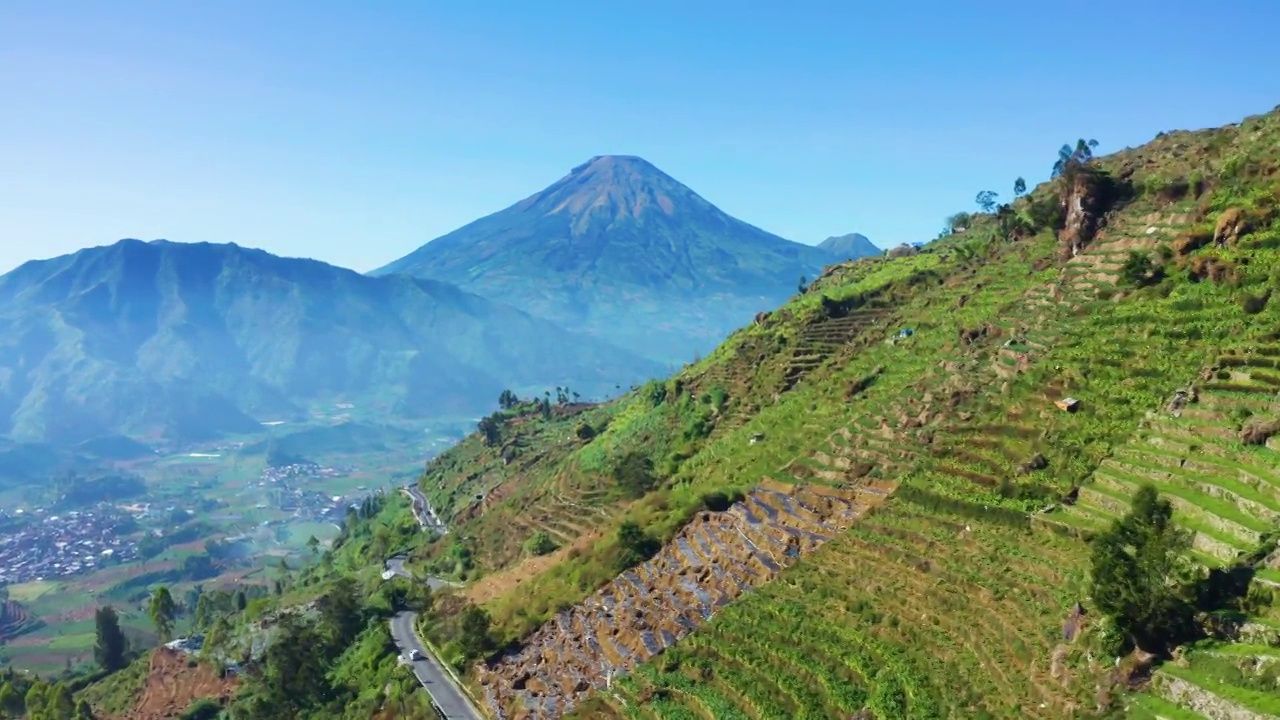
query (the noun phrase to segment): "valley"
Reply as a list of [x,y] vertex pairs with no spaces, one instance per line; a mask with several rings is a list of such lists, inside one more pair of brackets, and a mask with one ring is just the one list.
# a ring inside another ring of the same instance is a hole
[[458,437],[470,423],[461,420],[412,425],[384,426],[360,422],[358,409],[337,406],[317,424],[267,424],[264,433],[175,448],[149,457],[82,469],[54,485],[61,498],[47,486],[27,485],[7,491],[0,521],[0,581],[13,605],[14,621],[0,624],[0,660],[34,672],[53,672],[92,661],[92,617],[94,608],[110,602],[119,610],[129,631],[144,645],[155,635],[144,614],[148,588],[163,582],[178,596],[201,589],[258,585],[268,590],[280,576],[281,562],[296,572],[332,544],[351,509],[373,494],[404,485],[420,473],[423,462]]

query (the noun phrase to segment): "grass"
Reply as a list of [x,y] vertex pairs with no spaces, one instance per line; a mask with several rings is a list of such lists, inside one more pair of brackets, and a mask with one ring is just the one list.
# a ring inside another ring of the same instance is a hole
[[[498,645],[555,635],[552,618],[596,618],[592,627],[606,627],[594,598],[629,581],[616,573],[615,527],[628,519],[669,544],[660,571],[682,587],[662,600],[689,623],[673,646],[610,678],[549,652],[538,672],[585,690],[568,694],[582,717],[703,718],[839,717],[868,710],[879,718],[1083,717],[1092,713],[1114,667],[1091,617],[1072,619],[1077,602],[1087,606],[1088,536],[1120,514],[1137,485],[1152,480],[1177,503],[1176,520],[1196,533],[1196,560],[1220,566],[1276,525],[1278,459],[1271,447],[1241,447],[1237,434],[1248,415],[1269,412],[1280,302],[1246,313],[1243,299],[1256,296],[1280,266],[1280,251],[1251,237],[1228,249],[1201,248],[1193,261],[1214,253],[1238,263],[1232,282],[1192,281],[1183,260],[1167,260],[1163,282],[1137,290],[1116,276],[1129,251],[1150,252],[1212,225],[1226,208],[1263,208],[1273,183],[1243,167],[1275,168],[1280,124],[1273,114],[1238,131],[1175,133],[1100,161],[1110,172],[1130,171],[1135,188],[1162,188],[1194,172],[1216,183],[1204,197],[1141,192],[1117,211],[1087,251],[1064,262],[1052,232],[993,242],[990,217],[916,256],[835,265],[802,294],[675,376],[572,418],[509,418],[500,443],[488,448],[474,435],[438,458],[421,483],[453,530],[444,540],[415,541],[414,560],[463,580],[537,567],[485,601]],[[708,495],[784,486],[855,488],[877,496],[876,509],[704,620],[695,609],[703,565],[678,561]],[[1207,651],[1192,650],[1188,664],[1159,670],[1244,706],[1273,711],[1248,677]],[[634,501],[617,487],[612,470],[631,451],[648,456],[657,481],[653,490]],[[1180,718],[1200,715],[1183,696],[1132,697],[1129,708],[1136,717]],[[520,546],[541,529],[565,548],[533,563]],[[568,635],[599,644],[611,664],[623,666],[615,641],[582,625]],[[1175,416],[1167,410],[1174,391],[1197,383],[1200,398]],[[499,656],[485,672],[510,679],[519,673],[518,654]],[[1214,380],[1221,356],[1269,359],[1232,364],[1233,375]],[[1275,627],[1277,609],[1259,606],[1257,623]],[[393,528],[404,509],[391,508],[375,521]],[[1068,396],[1082,401],[1077,412],[1064,412],[1054,404]],[[903,326],[916,331],[904,342],[885,342]],[[585,421],[597,432],[588,442],[574,432]],[[358,540],[359,553],[371,553],[372,537]],[[634,573],[651,584],[654,565]],[[1041,186],[1032,200],[1052,200]]]
[[150,663],[150,653],[145,653],[122,670],[98,682],[91,684],[79,693],[78,698],[87,701],[97,713],[120,717],[133,708],[145,685]]

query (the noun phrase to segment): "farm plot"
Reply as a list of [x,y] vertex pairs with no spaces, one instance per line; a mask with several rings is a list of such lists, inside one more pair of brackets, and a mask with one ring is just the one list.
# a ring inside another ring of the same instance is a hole
[[1045,632],[1066,617],[1074,601],[1071,585],[1079,564],[1078,550],[1070,540],[1050,537],[1030,544],[1026,531],[964,524],[897,498],[872,513],[766,587],[730,607],[670,652],[618,681],[601,699],[615,717],[813,718],[853,717],[866,708],[879,717],[975,717],[985,712],[1003,716],[1064,718],[1088,699],[1074,696],[1063,660],[1074,649],[1056,633]]
[[614,675],[626,672],[676,643],[741,595],[764,583],[847,528],[884,496],[873,488],[790,487],[767,483],[724,512],[702,512],[652,559],[624,573],[582,603],[560,613],[526,640],[522,649],[480,670],[478,677],[493,710],[499,713],[531,713],[537,717],[554,717],[574,707],[589,691],[607,686]]
[[1151,484],[1174,503],[1180,523],[1195,532],[1194,547],[1208,566],[1224,565],[1255,549],[1262,536],[1276,527],[1280,514],[1280,455],[1268,444],[1273,422],[1280,428],[1280,407],[1276,401],[1276,388],[1263,381],[1280,355],[1280,346],[1267,345],[1219,357],[1211,379],[1188,392],[1184,401],[1161,409],[1129,443],[1118,448],[1096,471],[1091,482],[1081,487],[1078,503],[1067,511],[1079,524],[1100,527],[1124,514],[1131,497],[1142,484]]

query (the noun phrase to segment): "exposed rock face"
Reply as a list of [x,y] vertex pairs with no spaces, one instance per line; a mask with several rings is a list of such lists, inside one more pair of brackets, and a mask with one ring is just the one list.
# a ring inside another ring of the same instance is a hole
[[1102,216],[1108,208],[1109,199],[1104,175],[1082,170],[1065,179],[1068,187],[1062,198],[1065,220],[1063,229],[1059,232],[1059,254],[1061,259],[1069,259],[1076,256],[1094,239],[1101,223]]
[[1235,245],[1241,236],[1246,234],[1250,231],[1249,222],[1243,211],[1238,208],[1231,208],[1222,213],[1216,224],[1213,239],[1214,244],[1220,247],[1225,247]]

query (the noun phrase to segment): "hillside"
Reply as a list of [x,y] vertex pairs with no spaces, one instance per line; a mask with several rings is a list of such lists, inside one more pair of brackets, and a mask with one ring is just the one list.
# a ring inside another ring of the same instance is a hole
[[[360,582],[367,612],[385,618],[426,573],[438,576],[419,625],[491,716],[509,718],[1115,718],[1262,718],[1278,716],[1280,449],[1276,445],[1280,306],[1270,302],[1280,262],[1280,111],[1217,130],[1163,134],[1150,144],[1099,159],[1067,145],[1051,182],[921,249],[834,265],[787,303],[738,331],[706,358],[604,405],[514,403],[427,467],[419,484],[450,532],[422,532],[399,495],[350,518],[333,550],[298,577],[279,605],[331,607],[342,582]],[[329,682],[302,702],[307,718],[362,717],[424,693],[394,665],[383,621],[307,665]],[[1130,558],[1130,610],[1114,611],[1114,588],[1097,584],[1096,557]],[[1159,493],[1173,521],[1155,528],[1137,522],[1147,487]],[[400,554],[417,582],[379,581],[380,562]],[[1172,620],[1133,630],[1149,606]],[[250,695],[271,698],[270,682],[249,681]],[[265,677],[290,665],[267,659]]]
[[[734,334],[718,350],[675,376],[572,419],[510,418],[493,447],[471,438],[429,465],[421,485],[455,532],[417,551],[418,562],[468,580],[465,597],[489,611],[498,653],[471,669],[476,695],[511,717],[535,716],[772,718],[777,717],[1093,717],[1120,710],[1138,717],[1269,717],[1275,715],[1273,658],[1280,643],[1280,611],[1274,603],[1280,457],[1266,437],[1274,426],[1280,308],[1269,301],[1280,257],[1276,172],[1280,117],[1275,113],[1220,130],[1168,133],[1146,146],[1095,160],[1077,155],[1061,177],[919,253],[836,265],[786,305]],[[1197,630],[1169,638],[1184,648],[1152,673],[1140,654],[1112,662],[1124,645],[1090,595],[1090,541],[1127,511],[1130,497],[1145,482],[1173,501],[1175,523],[1191,532]],[[457,638],[443,615],[424,627],[447,647]],[[662,544],[656,548],[619,529],[628,521]]]
[[831,256],[812,247],[784,240],[728,215],[643,159],[624,156],[595,157],[541,192],[432,241],[372,274],[405,274],[444,281],[603,338],[654,359],[679,363],[714,348],[730,331],[793,294],[800,276],[815,277]]
[[282,258],[239,246],[128,240],[53,259],[28,263],[0,278],[0,433],[18,440],[72,444],[115,435],[185,441],[260,430],[262,421],[305,417],[313,404],[343,402],[409,417],[467,416],[490,408],[502,388],[535,391],[568,383],[582,393],[601,394],[654,374],[658,368],[621,350],[440,282],[402,277],[372,278],[314,261]]
[[829,237],[816,246],[820,249],[826,251],[839,260],[853,260],[881,254],[881,249],[875,245],[866,237],[858,233],[851,233],[846,235]]

